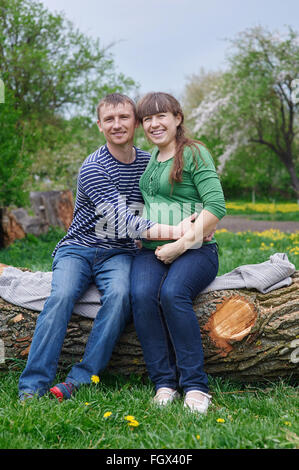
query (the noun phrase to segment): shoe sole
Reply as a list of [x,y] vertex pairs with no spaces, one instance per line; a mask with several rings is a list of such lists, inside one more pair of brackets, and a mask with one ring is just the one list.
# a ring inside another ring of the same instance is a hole
[[171,398],[167,400],[167,401],[163,403],[163,402],[154,401],[154,398],[153,400],[153,404],[157,406],[166,406],[171,403],[172,403],[180,398],[180,396],[181,395],[177,394],[175,395]]
[[207,408],[203,410],[201,410],[193,406],[191,406],[186,403],[184,403],[184,408],[193,413],[198,413],[202,415],[206,415],[208,411],[208,408]]
[[57,398],[59,402],[62,402],[64,398],[63,394],[59,388],[55,386],[54,387],[50,389],[50,391],[52,394],[53,395]]

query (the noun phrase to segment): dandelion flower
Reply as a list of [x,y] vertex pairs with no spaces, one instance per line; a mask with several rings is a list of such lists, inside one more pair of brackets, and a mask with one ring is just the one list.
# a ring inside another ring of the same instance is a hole
[[223,423],[226,421],[222,418],[218,418],[217,421],[219,423]]
[[91,404],[89,402],[85,402],[86,407],[87,406]]
[[196,437],[197,441],[198,440],[200,439],[200,435],[197,434]]
[[105,412],[103,416],[105,418],[107,418],[111,416],[112,414],[112,412],[108,411],[109,412]]
[[135,427],[139,426],[139,422],[138,421],[134,419],[135,420],[132,420],[128,421],[128,425],[134,427]]
[[94,383],[99,383],[100,380],[98,376],[96,375],[92,375],[91,377],[91,381]]
[[135,418],[135,417],[131,415],[126,415],[124,419],[128,421],[132,421],[133,420],[134,422]]
[[291,422],[287,421],[286,421],[283,423],[287,426],[291,426]]

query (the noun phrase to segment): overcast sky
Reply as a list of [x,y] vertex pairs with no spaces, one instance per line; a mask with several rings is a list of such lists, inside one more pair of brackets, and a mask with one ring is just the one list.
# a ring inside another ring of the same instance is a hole
[[106,46],[113,42],[117,42],[111,50],[118,71],[130,76],[140,84],[141,94],[150,91],[163,91],[172,93],[179,97],[186,82],[186,77],[198,72],[202,67],[206,70],[225,69],[225,59],[228,49],[228,43],[224,40],[234,38],[237,33],[252,26],[261,25],[272,30],[285,31],[288,24],[299,30],[299,0],[125,0],[41,0],[50,11],[63,12],[81,31],[91,36],[100,38],[101,44]]

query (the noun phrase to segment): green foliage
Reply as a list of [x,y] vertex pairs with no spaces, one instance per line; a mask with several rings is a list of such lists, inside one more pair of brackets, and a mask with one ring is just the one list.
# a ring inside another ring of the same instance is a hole
[[[230,166],[223,177],[229,191],[237,184],[230,185],[230,178],[243,188],[258,189],[262,195],[270,190],[279,191],[285,196],[290,195],[289,186],[293,197],[299,195],[298,163],[299,148],[298,133],[298,120],[299,100],[294,98],[294,92],[299,72],[299,33],[289,28],[286,34],[280,36],[274,32],[270,32],[260,27],[255,27],[240,33],[232,43],[233,47],[228,57],[228,67],[196,109],[193,110],[194,132],[200,135],[205,134],[220,164],[220,172],[230,162]],[[228,196],[234,196],[233,192]]]
[[24,192],[23,182],[28,175],[28,169],[30,165],[30,159],[28,154],[24,148],[24,140],[19,125],[19,121],[21,113],[14,106],[14,99],[11,93],[6,89],[5,98],[5,103],[0,103],[0,207],[8,205],[12,203],[22,205],[27,203],[27,198]]
[[[5,85],[6,104],[0,104],[0,142],[1,160],[0,187],[5,187],[1,194],[0,204],[21,204],[24,200],[23,195],[34,183],[48,179],[55,183],[62,176],[61,184],[66,184],[73,181],[73,170],[68,175],[68,168],[76,165],[77,172],[79,155],[82,162],[87,155],[89,148],[95,149],[100,143],[99,132],[93,131],[93,124],[96,120],[95,107],[100,98],[110,92],[135,90],[136,86],[132,79],[116,72],[113,59],[108,47],[101,47],[99,40],[94,40],[78,31],[62,14],[52,14],[40,2],[33,0],[0,0],[0,76]],[[32,177],[29,183],[28,176],[30,163],[32,166]]]

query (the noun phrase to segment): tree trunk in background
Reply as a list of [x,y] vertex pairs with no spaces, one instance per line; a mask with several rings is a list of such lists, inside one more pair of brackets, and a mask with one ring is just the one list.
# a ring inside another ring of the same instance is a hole
[[[293,282],[291,286],[264,294],[251,290],[231,290],[215,291],[198,296],[194,302],[194,308],[201,328],[203,345],[205,354],[205,369],[207,373],[246,382],[276,379],[280,377],[299,377],[299,270],[292,276]],[[16,362],[10,358],[26,359],[28,354],[36,320],[38,313],[8,303],[0,298],[0,336],[4,345],[5,362],[0,363],[1,370],[16,366]],[[114,351],[107,370],[115,374],[145,374],[146,370],[140,345],[135,332],[133,324],[128,325]],[[93,324],[92,320],[74,314],[70,322],[60,358],[59,367],[63,370],[82,358],[87,339]]]
[[13,214],[7,208],[3,207],[0,210],[0,249],[8,246],[12,243],[17,239],[25,238],[25,233],[21,225]]
[[68,229],[72,221],[73,216],[74,204],[72,192],[69,189],[64,191],[56,191],[34,192],[30,192],[30,198],[31,204],[36,216],[40,218],[41,221],[49,226],[57,226],[66,230]]
[[73,195],[69,189],[64,191],[30,192],[30,198],[33,211],[34,209],[35,216],[28,215],[27,210],[23,208],[19,208],[10,210],[7,208],[0,208],[0,249],[8,246],[17,239],[23,239],[28,233],[38,236],[48,231],[50,226],[57,227],[67,230],[72,222],[74,207]]

